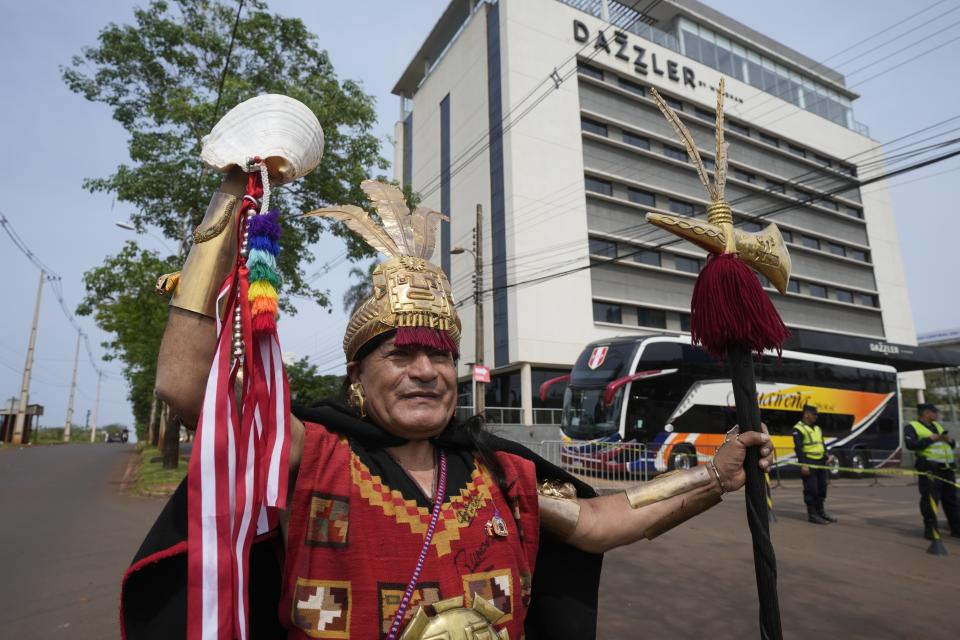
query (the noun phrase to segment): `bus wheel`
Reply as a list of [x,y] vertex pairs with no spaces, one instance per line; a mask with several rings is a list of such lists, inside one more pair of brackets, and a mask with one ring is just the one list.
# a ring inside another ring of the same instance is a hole
[[867,452],[862,450],[857,450],[851,454],[850,461],[850,467],[854,469],[858,472],[861,472],[865,470],[869,467],[869,460]]
[[838,478],[840,475],[840,468],[843,464],[839,453],[832,453],[828,455],[826,463],[829,468],[829,474],[831,478]]
[[696,453],[692,448],[686,447],[679,447],[674,449],[670,456],[668,470],[687,470],[697,465]]

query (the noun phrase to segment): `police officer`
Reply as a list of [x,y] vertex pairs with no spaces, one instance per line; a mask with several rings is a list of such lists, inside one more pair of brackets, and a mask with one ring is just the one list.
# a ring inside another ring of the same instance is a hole
[[824,525],[838,521],[826,512],[824,506],[827,490],[828,471],[824,468],[812,468],[808,465],[824,466],[826,462],[826,450],[821,429],[817,424],[818,412],[816,406],[804,405],[801,420],[795,425],[793,435],[797,460],[801,465],[804,498],[807,508],[809,522]]
[[924,538],[933,539],[933,530],[937,525],[937,518],[931,500],[941,503],[951,529],[951,536],[960,538],[960,511],[958,507],[956,492],[956,476],[954,470],[956,466],[954,448],[956,444],[938,421],[939,411],[933,404],[923,403],[917,405],[918,419],[911,422],[904,429],[904,442],[906,447],[916,453],[916,469],[932,475],[921,475],[918,481],[921,498],[920,509],[924,523]]

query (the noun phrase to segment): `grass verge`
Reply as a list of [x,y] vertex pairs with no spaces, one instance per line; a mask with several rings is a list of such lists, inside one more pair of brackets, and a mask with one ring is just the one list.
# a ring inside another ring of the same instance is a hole
[[186,461],[181,459],[177,469],[164,469],[162,465],[161,454],[156,447],[137,444],[139,459],[129,490],[130,494],[151,497],[163,497],[171,495],[186,475],[188,466]]

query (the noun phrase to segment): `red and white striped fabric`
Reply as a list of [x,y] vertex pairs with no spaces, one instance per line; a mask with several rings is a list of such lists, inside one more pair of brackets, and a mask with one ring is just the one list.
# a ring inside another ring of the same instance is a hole
[[[277,333],[252,335],[247,270],[241,257],[219,291],[217,321],[217,346],[206,388],[189,467],[188,486],[188,604],[187,630],[190,640],[245,640],[248,636],[248,593],[249,552],[254,536],[277,526],[276,510],[286,505],[290,423],[289,391]],[[232,361],[233,318],[238,305],[241,312],[244,351],[241,402],[237,408],[235,390],[242,364]],[[241,215],[239,238],[243,236],[244,219]]]

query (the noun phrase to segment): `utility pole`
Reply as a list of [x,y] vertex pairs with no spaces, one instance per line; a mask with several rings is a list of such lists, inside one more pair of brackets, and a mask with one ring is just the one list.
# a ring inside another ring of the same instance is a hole
[[[484,319],[482,298],[483,276],[482,252],[483,248],[482,231],[482,205],[478,203],[476,211],[475,244],[474,250],[475,266],[475,286],[474,297],[476,318],[475,322],[476,328],[475,365],[484,365]],[[485,411],[485,383],[475,381],[474,402],[475,408],[474,415],[483,415]]]
[[41,270],[36,299],[25,365],[23,375],[18,409],[15,420],[14,429],[12,436],[12,444],[21,444],[25,425],[31,376],[35,347],[43,284],[46,277],[45,272]]
[[97,384],[95,405],[93,410],[92,425],[90,440],[91,444],[95,442],[96,435],[98,414],[102,376],[102,371],[98,370]]
[[76,386],[76,382],[78,367],[80,347],[82,332],[78,329],[77,339],[72,377],[66,415],[64,434],[64,442],[70,442],[71,427]]

